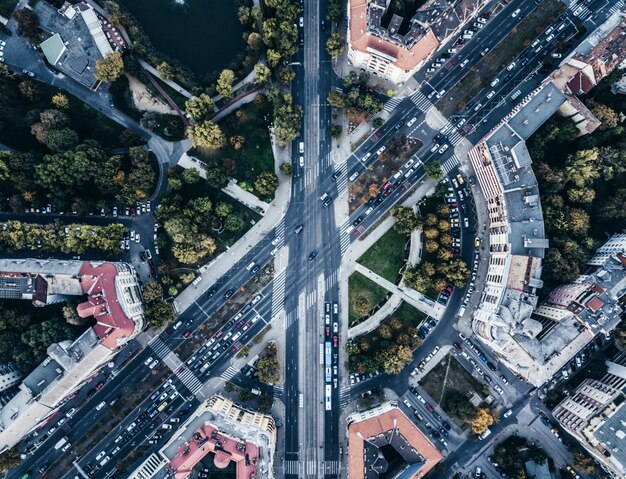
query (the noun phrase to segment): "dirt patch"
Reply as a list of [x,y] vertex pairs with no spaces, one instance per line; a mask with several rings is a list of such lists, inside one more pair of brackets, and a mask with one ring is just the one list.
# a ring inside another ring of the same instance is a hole
[[428,393],[434,400],[441,404],[444,396],[447,390],[453,389],[469,393],[473,392],[484,399],[483,389],[483,385],[478,381],[451,355],[448,355],[418,382]]
[[[366,170],[353,182],[349,182],[349,208],[351,214],[361,205],[373,200],[379,193],[384,186],[401,168],[406,162],[410,158],[422,147],[422,142],[416,139],[403,137],[393,139],[388,142],[386,151],[381,154],[373,163],[369,164]],[[400,181],[405,179],[401,176],[394,181]],[[371,140],[375,142],[379,140],[375,137]]]
[[176,114],[176,112],[166,103],[160,99],[153,96],[148,90],[145,85],[136,78],[131,75],[127,75],[129,82],[129,87],[132,93],[132,97],[135,108],[140,111],[148,111],[166,114]]
[[[559,0],[544,0],[537,8],[526,17],[492,50],[477,63],[471,67],[467,74],[459,83],[440,99],[436,105],[439,110],[447,117],[466,107],[469,101],[483,88],[489,86],[494,77],[514,58],[524,49],[530,45],[533,39],[546,29],[566,7]],[[451,69],[455,67],[452,59],[449,63]]]

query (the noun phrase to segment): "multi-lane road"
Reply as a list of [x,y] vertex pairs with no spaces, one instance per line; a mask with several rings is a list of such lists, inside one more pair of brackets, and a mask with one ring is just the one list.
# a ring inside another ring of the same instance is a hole
[[[194,304],[180,315],[181,326],[169,329],[112,374],[100,389],[74,412],[10,477],[17,477],[25,471],[35,471],[62,454],[52,446],[63,436],[76,444],[129,384],[138,384],[152,373],[146,362],[164,359],[171,370],[170,380],[154,392],[96,446],[76,462],[76,466],[65,477],[72,478],[80,470],[89,469],[93,477],[104,477],[115,469],[115,462],[143,442],[155,450],[168,436],[164,429],[153,439],[159,428],[202,398],[203,382],[224,372],[235,351],[274,318],[279,311],[284,310],[285,339],[279,348],[284,352],[285,381],[282,396],[286,412],[283,452],[285,474],[294,477],[340,476],[340,390],[348,382],[332,368],[330,384],[326,380],[325,342],[330,341],[332,360],[342,365],[340,338],[345,338],[347,325],[339,324],[337,333],[326,331],[326,306],[339,303],[338,279],[342,256],[349,243],[400,200],[409,189],[424,177],[423,167],[416,168],[365,216],[365,205],[353,212],[349,219],[338,226],[334,207],[325,208],[319,198],[328,191],[334,199],[347,188],[347,179],[361,172],[377,158],[376,151],[395,136],[419,137],[423,145],[414,157],[424,164],[439,160],[447,173],[455,174],[458,163],[453,154],[463,135],[472,142],[479,139],[509,113],[514,104],[510,93],[520,90],[521,98],[536,88],[544,75],[535,73],[559,41],[570,38],[576,30],[571,11],[554,22],[554,38],[542,33],[538,38],[543,50],[527,48],[515,60],[516,66],[509,71],[503,68],[494,87],[481,90],[471,104],[443,123],[450,147],[440,153],[441,143],[435,149],[437,129],[426,126],[425,114],[445,91],[450,91],[467,73],[469,68],[481,59],[485,48],[493,49],[535,6],[535,2],[514,0],[462,47],[442,68],[431,74],[422,69],[415,77],[422,87],[403,100],[389,105],[390,119],[347,159],[347,165],[336,166],[331,163],[329,128],[332,113],[324,98],[337,81],[324,45],[329,31],[322,30],[321,21],[326,15],[326,1],[304,0],[304,47],[292,60],[298,74],[292,88],[295,100],[304,107],[302,137],[293,146],[294,181],[289,209],[274,231],[250,250],[248,254],[214,285],[212,295],[202,293]],[[203,352],[181,360],[173,352],[224,303],[226,292],[238,290],[252,277],[246,267],[253,261],[261,267],[269,262],[278,247],[288,259],[288,267],[261,292],[261,296],[237,319],[235,309],[224,326],[206,341]],[[353,387],[349,398],[377,385],[388,384],[403,392],[407,390],[410,370],[435,346],[455,342],[453,326],[464,292],[454,292],[445,315],[415,355],[415,362],[395,379],[382,375]],[[530,388],[511,377],[504,396],[507,403],[518,408],[524,391]],[[461,255],[467,260],[473,257],[473,243],[464,240]],[[48,426],[48,430],[75,405],[70,401]],[[96,466],[101,450],[112,457],[100,467]],[[304,166],[300,166],[299,142],[304,142]],[[326,387],[332,385],[330,409],[326,406]],[[604,0],[591,4],[591,10],[607,7]],[[343,172],[336,182],[332,176],[338,169]],[[410,394],[412,407],[421,407]],[[350,225],[361,216],[358,228]],[[485,350],[488,361],[497,361]],[[140,349],[135,341],[130,348]],[[442,48],[445,52],[454,41]],[[104,401],[102,410],[95,408]]]

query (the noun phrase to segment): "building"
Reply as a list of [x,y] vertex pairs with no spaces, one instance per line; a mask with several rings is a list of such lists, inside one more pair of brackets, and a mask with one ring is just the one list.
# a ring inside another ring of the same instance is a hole
[[458,0],[454,1],[426,0],[409,20],[394,13],[389,19],[388,0],[349,0],[348,13],[348,59],[353,66],[367,71],[395,83],[403,83],[419,69],[431,55],[468,21],[487,2],[482,0]]
[[73,5],[67,2],[59,10],[43,0],[37,3],[33,9],[40,21],[41,28],[50,35],[41,45],[42,51],[48,63],[52,66],[88,88],[95,90],[99,87],[100,83],[94,76],[96,62],[113,51],[125,48],[122,38],[118,31],[96,12],[92,6],[85,2],[79,2]]
[[442,459],[442,455],[430,441],[398,407],[395,403],[387,402],[368,410],[354,413],[348,417],[348,478],[353,479],[376,479],[380,477],[409,479],[423,477]]
[[219,395],[214,395],[203,404],[182,424],[177,433],[164,447],[146,459],[131,475],[130,479],[149,479],[164,474],[175,479],[185,479],[191,476],[194,470],[205,468],[217,471],[232,467],[238,479],[250,479],[271,477],[273,473],[273,458],[275,453],[276,435],[276,428],[273,418],[268,415],[248,410]]
[[598,248],[595,254],[587,263],[588,265],[595,266],[599,266],[606,262],[610,257],[618,253],[626,253],[626,234],[614,234],[605,244]]
[[144,318],[141,291],[135,270],[126,263],[68,261],[58,260],[8,259],[0,260],[0,298],[30,300],[36,307],[67,300],[70,296],[86,296],[86,300],[78,306],[78,314],[82,317],[94,316],[96,324],[74,341],[66,341],[50,345],[47,350],[48,356],[37,368],[24,378],[16,395],[0,409],[0,449],[10,448],[36,427],[52,415],[65,401],[73,393],[114,357],[119,350],[140,332],[144,325]]
[[10,363],[6,363],[0,364],[0,393],[4,392],[18,384],[23,377],[23,375],[17,368],[14,364],[9,362]]
[[588,452],[608,469],[613,477],[626,478],[626,412],[624,408],[626,380],[626,354],[621,354],[612,361],[607,361],[608,372],[601,380],[587,379],[580,384],[573,393],[558,404],[553,411],[553,415],[563,428],[573,435]]

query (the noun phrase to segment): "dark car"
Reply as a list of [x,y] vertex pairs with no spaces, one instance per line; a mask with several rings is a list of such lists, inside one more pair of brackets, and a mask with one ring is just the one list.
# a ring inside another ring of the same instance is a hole
[[251,276],[252,275],[256,274],[259,271],[260,267],[261,266],[255,265],[250,272]]
[[450,424],[446,421],[442,421],[442,424],[445,429],[449,431],[450,429],[451,431],[451,427]]
[[212,298],[215,294],[216,292],[215,288],[213,288],[208,291],[207,292],[207,296],[208,298]]
[[234,293],[234,290],[231,289],[227,291],[224,295],[225,299],[227,299],[231,297]]
[[336,171],[332,176],[333,181],[336,181],[343,173],[343,171],[339,170],[341,171]]
[[361,216],[360,216],[355,219],[355,221],[351,224],[355,227],[357,227],[363,221],[363,217]]
[[314,251],[311,252],[308,258],[309,261],[311,261],[317,257],[318,253],[315,249]]
[[462,347],[456,342],[454,342],[453,345],[455,349],[459,352],[462,352]]

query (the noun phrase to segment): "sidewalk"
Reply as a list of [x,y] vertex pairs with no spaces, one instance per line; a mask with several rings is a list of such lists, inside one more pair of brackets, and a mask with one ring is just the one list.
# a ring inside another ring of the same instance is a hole
[[[269,206],[263,218],[247,232],[231,247],[209,263],[199,268],[200,280],[197,284],[188,287],[176,297],[173,303],[176,313],[180,314],[196,301],[198,296],[206,291],[222,276],[246,255],[250,249],[264,238],[282,219],[289,205],[291,190],[291,177],[281,173],[278,166],[285,161],[289,153],[288,149],[279,148],[272,142],[275,161],[275,172],[279,179],[279,185],[275,193],[274,202]],[[183,157],[179,163],[183,163]]]
[[138,57],[138,61],[143,68],[155,76],[182,95],[188,98],[192,98],[194,96],[190,92],[172,80],[166,79],[160,76],[155,68],[144,60]]
[[256,96],[260,93],[263,88],[262,86],[259,86],[235,98],[228,103],[214,115],[211,119],[212,122],[217,122],[244,104],[252,102]]

